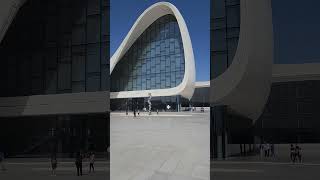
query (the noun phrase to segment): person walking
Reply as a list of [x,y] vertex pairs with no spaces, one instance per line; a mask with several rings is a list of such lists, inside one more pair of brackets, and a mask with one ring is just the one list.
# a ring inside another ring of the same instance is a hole
[[4,153],[0,151],[0,166],[2,171],[5,171],[6,170],[4,162],[5,158],[5,157]]
[[135,118],[136,116],[136,104],[134,100],[133,101],[133,112]]
[[269,143],[266,144],[267,148],[267,157],[270,157],[270,152],[271,148]]
[[268,151],[267,144],[265,143],[263,144],[264,154],[265,159],[267,156]]
[[299,160],[299,164],[300,163],[302,162],[302,158],[301,147],[297,145],[296,144],[295,151],[295,159]]
[[296,162],[295,161],[295,149],[293,145],[294,144],[291,144],[290,149],[290,158],[292,163]]
[[274,157],[275,157],[275,153],[274,144],[272,143],[270,148],[271,150],[271,156]]
[[54,155],[51,156],[51,161],[52,175],[55,176],[56,176],[57,161],[56,156]]
[[264,149],[264,144],[260,144],[260,148],[259,146],[260,152],[260,159],[264,158],[263,157]]
[[126,101],[126,115],[128,115],[128,101]]
[[91,171],[94,172],[94,169],[95,155],[93,151],[90,155],[89,160],[89,165],[90,163],[89,168],[89,174]]
[[80,152],[78,152],[76,156],[76,158],[75,162],[77,170],[77,174],[78,176],[82,176],[82,153]]

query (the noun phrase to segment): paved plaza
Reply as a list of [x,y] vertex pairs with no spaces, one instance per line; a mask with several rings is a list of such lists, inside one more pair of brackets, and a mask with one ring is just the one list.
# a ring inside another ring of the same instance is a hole
[[276,151],[276,156],[271,158],[266,158],[258,156],[242,157],[235,157],[222,161],[217,160],[212,163],[211,170],[211,179],[218,180],[231,180],[235,179],[240,180],[273,180],[275,179],[284,180],[288,179],[293,180],[313,180],[320,179],[320,144],[301,144],[303,160],[302,163],[295,163],[290,162],[289,153],[289,144],[284,145],[275,145]]
[[240,161],[229,161],[225,162],[213,162],[213,168],[211,171],[211,179],[218,180],[231,180],[235,179],[240,180],[276,180],[274,179],[284,180],[288,179],[293,180],[313,180],[320,179],[320,164],[294,164],[290,163],[270,162],[262,162]]
[[98,160],[95,164],[95,173],[88,173],[89,168],[89,164],[86,162],[84,162],[83,167],[83,176],[79,177],[77,176],[74,161],[73,159],[58,160],[58,167],[56,172],[56,176],[52,176],[50,167],[51,167],[49,159],[7,159],[5,165],[7,169],[6,171],[0,171],[0,180],[22,180],[26,179],[39,180],[73,180],[77,179],[90,180],[94,179],[99,180],[105,180],[109,173],[108,167],[108,163],[102,159]]
[[127,116],[123,113],[111,113],[111,179],[114,180],[209,180],[210,168],[209,156],[210,150],[210,138],[209,113],[193,113],[189,112],[177,113],[167,113],[161,112],[158,116],[155,112],[150,116],[145,113],[140,113],[141,116],[133,117],[132,113]]

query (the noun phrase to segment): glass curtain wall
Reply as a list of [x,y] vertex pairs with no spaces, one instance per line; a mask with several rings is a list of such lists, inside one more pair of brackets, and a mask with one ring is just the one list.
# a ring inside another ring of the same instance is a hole
[[0,65],[2,87],[0,91],[0,96],[18,96],[48,94],[71,93],[95,91],[104,91],[109,89],[109,7],[108,0],[56,0],[52,1],[34,0],[28,0],[17,14],[0,46],[1,60],[1,67]]
[[157,20],[147,28],[131,47],[118,63],[112,73],[111,78],[111,92],[126,91],[132,91],[156,89],[162,89],[176,87],[181,83],[184,76],[185,63],[183,45],[179,27],[177,21],[173,15],[165,15]]
[[317,143],[320,139],[320,121],[319,123],[320,113],[318,109],[320,102],[320,97],[319,93],[320,87],[320,80],[308,80],[305,81],[277,82],[272,84],[270,95],[263,113],[254,125],[256,129],[255,134],[264,137],[264,140],[276,143]]
[[[21,7],[0,44],[0,79],[1,83],[0,96],[5,97],[37,95],[102,91],[109,91],[109,43],[110,39],[109,24],[110,5],[108,0],[27,0],[25,4]],[[0,148],[13,156],[21,154],[28,155],[43,155],[48,158],[48,153],[61,153],[63,157],[68,155],[72,156],[80,149],[84,151],[92,150],[103,153],[109,145],[109,112],[97,114],[74,114],[22,117],[1,117],[0,137],[3,141]]]
[[237,48],[239,38],[240,28],[240,0],[211,0],[212,5],[211,16],[211,68],[211,78],[215,78],[224,72],[232,62],[234,56]]
[[[228,68],[232,61],[236,52],[237,47],[239,38],[240,28],[240,0],[211,0],[211,22],[210,26],[211,42],[210,48],[211,60],[211,70],[210,75],[211,80],[217,77],[223,73]],[[226,106],[216,106],[211,108],[210,115],[211,120],[210,125],[210,159],[221,158],[225,158],[227,154],[226,155],[227,141],[228,141],[227,134],[227,126],[226,128],[227,115]]]

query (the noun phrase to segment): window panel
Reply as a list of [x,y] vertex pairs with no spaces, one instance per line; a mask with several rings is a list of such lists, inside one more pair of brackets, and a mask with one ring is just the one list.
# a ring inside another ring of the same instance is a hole
[[100,0],[88,0],[88,6],[87,11],[89,15],[92,14],[99,14],[100,12]]
[[100,49],[99,44],[91,44],[87,46],[87,56],[86,63],[87,71],[88,73],[95,72],[99,72],[100,70]]
[[81,25],[76,25],[78,26],[74,26],[72,32],[72,44],[75,45],[81,44],[85,44],[85,26]]
[[84,92],[85,90],[85,86],[84,81],[79,81],[81,82],[72,82],[72,92],[76,93],[80,92]]
[[85,79],[85,57],[83,56],[74,56],[72,59],[72,81],[84,81]]
[[47,94],[51,94],[56,93],[57,85],[57,75],[56,71],[47,71],[46,74],[46,86],[45,84],[46,88],[45,93]]
[[86,91],[88,92],[92,92],[99,91],[100,89],[100,77],[98,76],[90,76],[88,77],[87,78]]
[[69,64],[61,63],[60,65],[59,63],[58,76],[58,89],[61,90],[71,89],[71,64]]
[[100,41],[100,16],[98,16],[92,15],[94,16],[89,16],[87,19],[87,42],[90,43],[96,43]]
[[106,66],[102,66],[101,71],[101,90],[105,91],[109,90],[110,74],[109,75],[110,66],[108,65],[104,65]]

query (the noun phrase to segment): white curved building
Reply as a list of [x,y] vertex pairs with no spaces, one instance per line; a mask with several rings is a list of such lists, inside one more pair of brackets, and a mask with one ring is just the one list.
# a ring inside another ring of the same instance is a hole
[[195,83],[195,65],[192,45],[187,26],[179,10],[173,4],[166,2],[159,2],[146,9],[138,18],[119,47],[110,60],[111,88],[110,99],[125,98],[130,98],[149,97],[150,93],[153,97],[174,96],[180,95],[190,100],[193,95]]
[[0,42],[1,42],[7,31],[10,25],[20,8],[24,3],[27,0],[2,0],[0,6]]
[[[211,101],[213,105],[226,105],[235,114],[255,120],[261,115],[268,99],[272,80],[273,50],[273,30],[272,15],[271,0],[261,0],[257,1],[249,0],[240,0],[240,29],[239,38],[234,57],[228,57],[233,59],[228,68],[220,75],[211,81],[212,88],[211,91]],[[213,59],[213,67],[215,64],[215,59]]]

